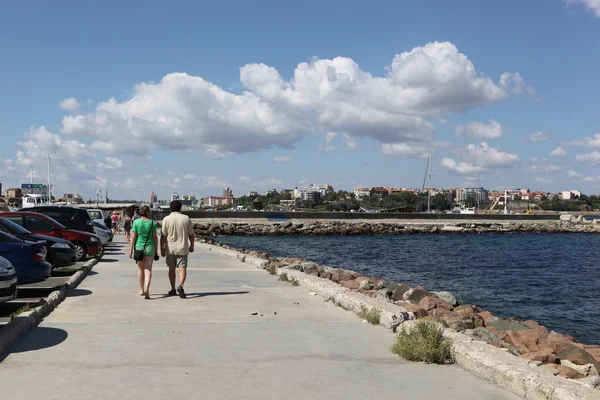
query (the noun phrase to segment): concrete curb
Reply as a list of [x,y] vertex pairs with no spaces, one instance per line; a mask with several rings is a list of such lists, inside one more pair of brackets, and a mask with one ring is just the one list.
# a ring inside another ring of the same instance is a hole
[[[599,400],[600,391],[575,380],[569,380],[553,375],[550,371],[532,366],[524,359],[512,355],[503,350],[450,329],[445,329],[445,335],[453,340],[456,365],[476,375],[526,399],[539,400]],[[321,296],[332,301],[350,311],[357,313],[363,308],[369,310],[374,308],[380,311],[380,325],[391,330],[406,320],[406,310],[392,303],[353,292],[329,280],[309,275],[299,271],[283,267],[276,270],[277,274],[286,273],[288,277],[296,279],[300,285]],[[204,248],[235,258],[263,269],[268,262],[262,259],[242,253],[233,249],[225,249],[216,245],[202,244]]]
[[32,329],[34,328],[60,304],[67,296],[67,290],[76,288],[98,262],[98,259],[94,258],[85,263],[76,273],[72,275],[66,283],[56,290],[50,293],[43,304],[27,312],[21,313],[0,330],[0,361],[11,347],[15,344]]

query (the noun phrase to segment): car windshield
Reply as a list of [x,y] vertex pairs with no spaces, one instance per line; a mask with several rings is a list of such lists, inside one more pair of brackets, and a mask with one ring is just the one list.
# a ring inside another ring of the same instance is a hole
[[30,234],[32,233],[21,226],[9,220],[4,218],[0,218],[0,224],[1,224],[12,232],[15,232],[21,234]]
[[88,210],[88,213],[92,219],[102,219],[102,216],[100,212],[98,211],[92,211]]

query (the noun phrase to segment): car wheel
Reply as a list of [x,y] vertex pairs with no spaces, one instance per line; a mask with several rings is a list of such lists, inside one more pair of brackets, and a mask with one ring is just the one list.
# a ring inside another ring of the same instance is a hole
[[87,257],[87,250],[85,246],[83,244],[79,243],[74,243],[76,250],[76,257],[78,261],[85,261]]

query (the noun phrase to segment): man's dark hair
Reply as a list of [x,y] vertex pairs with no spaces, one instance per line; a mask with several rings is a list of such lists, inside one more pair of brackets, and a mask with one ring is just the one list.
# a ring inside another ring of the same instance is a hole
[[170,202],[170,208],[172,212],[180,212],[182,208],[182,204],[181,201],[177,200],[174,200]]

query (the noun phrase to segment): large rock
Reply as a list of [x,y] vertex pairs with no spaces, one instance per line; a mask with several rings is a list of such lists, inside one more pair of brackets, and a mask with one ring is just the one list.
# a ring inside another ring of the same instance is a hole
[[450,292],[446,291],[439,291],[437,292],[433,292],[433,294],[437,295],[439,298],[444,300],[449,303],[454,307],[460,305],[460,301]]
[[353,280],[360,275],[354,272],[336,269],[331,272],[332,276],[331,275],[331,280],[337,283],[339,283],[342,281],[348,281]]
[[549,333],[547,328],[541,326],[536,328],[516,331],[510,330],[506,332],[503,339],[514,346],[523,354],[538,352],[550,347],[546,342]]
[[478,314],[482,317],[486,326],[499,320],[499,318],[495,316],[488,311],[483,311]]
[[363,279],[359,281],[359,289],[364,290],[371,290],[375,287],[374,286],[368,279]]
[[572,343],[564,342],[559,342],[554,345],[554,349],[558,355],[561,359],[568,360],[577,365],[582,365],[593,364],[596,370],[600,372],[600,364],[590,353],[578,346]]
[[568,379],[577,379],[586,378],[582,374],[571,368],[562,365],[556,364],[544,364],[541,368],[547,369],[553,371],[554,374],[564,377]]
[[572,216],[571,214],[561,214],[559,217],[561,221],[570,221]]
[[421,286],[417,286],[416,288],[408,290],[403,296],[403,299],[406,300],[413,302],[417,304],[425,297],[431,295]]
[[392,301],[396,302],[397,301],[403,300],[403,296],[407,291],[411,289],[409,285],[400,284],[393,290],[392,297]]
[[428,312],[438,308],[441,309],[452,310],[453,306],[448,302],[440,298],[429,296],[425,296],[419,301],[418,305]]
[[353,279],[351,280],[345,280],[339,281],[339,284],[344,287],[348,289],[355,290],[359,289],[359,282],[356,281],[358,280]]
[[458,331],[463,331],[469,329],[473,329],[484,326],[483,319],[479,315],[475,313],[461,312],[456,312],[456,308],[453,312],[446,314],[441,315],[440,318],[444,320],[449,326],[451,328]]
[[579,365],[575,364],[568,360],[563,360],[562,359],[561,364],[571,368],[577,371],[586,377],[591,376],[597,376],[600,374],[599,373],[596,369],[593,364]]
[[536,361],[544,363],[549,363],[560,364],[561,361],[557,354],[548,346],[538,351],[526,353],[521,355],[522,358],[532,361]]

